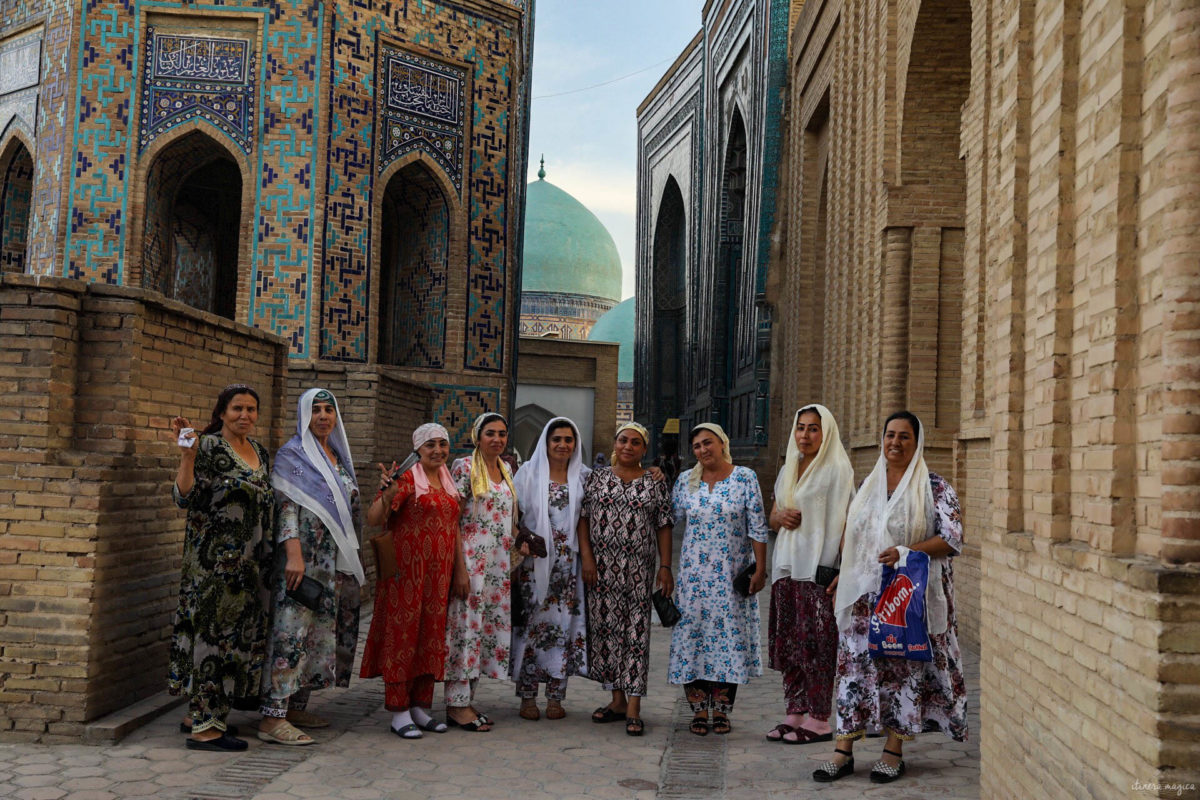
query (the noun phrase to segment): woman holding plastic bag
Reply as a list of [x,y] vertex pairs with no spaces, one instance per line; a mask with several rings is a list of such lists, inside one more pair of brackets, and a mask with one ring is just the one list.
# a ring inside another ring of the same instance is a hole
[[[871,782],[888,783],[904,775],[903,742],[926,730],[940,730],[959,742],[967,738],[966,692],[956,631],[951,560],[962,548],[961,511],[955,491],[944,478],[930,471],[923,460],[924,434],[917,416],[902,410],[887,419],[879,459],[852,502],[848,513],[835,606],[839,634],[836,701],[837,719],[837,745],[833,759],[822,764],[812,775],[817,782],[831,782],[854,772],[853,742],[871,730],[885,729],[887,736],[881,760],[875,763],[870,774]],[[869,655],[870,619],[879,597],[884,566],[894,568],[913,551],[928,555],[928,581],[924,589],[925,621],[932,657],[927,661]]]

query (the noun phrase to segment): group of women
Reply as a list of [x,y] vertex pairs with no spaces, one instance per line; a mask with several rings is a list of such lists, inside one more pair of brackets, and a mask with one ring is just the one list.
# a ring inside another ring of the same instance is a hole
[[[703,422],[689,433],[695,464],[668,487],[660,469],[642,467],[649,433],[635,422],[618,429],[609,466],[589,471],[583,464],[578,427],[560,416],[547,424],[530,459],[513,475],[501,457],[508,445],[508,426],[501,414],[486,413],[473,423],[471,454],[449,465],[450,434],[435,422],[412,432],[412,468],[380,467],[379,489],[365,510],[367,524],[379,526],[376,591],[360,676],[383,678],[393,734],[411,740],[452,727],[484,733],[496,724],[474,701],[479,677],[514,680],[522,719],[539,720],[538,690],[544,685],[546,718],[563,719],[568,679],[584,675],[612,691],[611,701],[590,717],[597,723],[621,721],[629,735],[642,735],[641,698],[647,694],[652,592],[677,605],[679,620],[672,630],[668,681],[683,686],[696,735],[728,733],[738,686],[761,674],[757,593],[768,584],[766,518],[756,475],[732,462],[729,439],[719,425]],[[853,772],[852,741],[882,727],[889,737],[870,777],[883,783],[903,775],[902,742],[925,730],[940,729],[959,740],[966,737],[965,694],[956,639],[950,559],[962,546],[961,520],[955,492],[923,460],[924,433],[916,417],[903,411],[887,419],[879,461],[858,492],[834,418],[822,405],[799,409],[768,521],[779,531],[770,572],[769,663],[783,674],[788,717],[766,735],[773,742],[800,744],[838,738],[834,757],[813,772],[817,781],[833,781]],[[233,751],[247,746],[225,722],[231,708],[260,710],[259,739],[303,746],[315,742],[304,730],[329,724],[305,709],[311,690],[348,684],[358,631],[361,532],[359,488],[336,400],[327,390],[311,389],[299,398],[297,432],[271,463],[265,449],[251,438],[259,401],[251,388],[236,384],[220,393],[209,426],[197,436],[182,417],[173,421],[182,456],[173,496],[188,512],[180,600],[171,655],[170,688],[189,695],[188,748]],[[931,558],[928,610],[932,662],[870,658],[867,628],[883,565],[895,565],[907,547]],[[678,579],[672,572],[672,528],[684,527]],[[444,681],[445,722],[432,716],[434,685]]]

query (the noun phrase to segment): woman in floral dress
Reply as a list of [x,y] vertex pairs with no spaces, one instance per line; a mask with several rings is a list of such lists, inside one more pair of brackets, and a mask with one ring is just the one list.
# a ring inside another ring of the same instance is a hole
[[492,721],[473,707],[474,691],[479,676],[500,679],[509,678],[511,641],[510,566],[515,537],[516,495],[508,469],[500,457],[508,443],[508,425],[500,414],[486,413],[478,418],[472,428],[473,454],[455,461],[450,472],[464,501],[460,525],[463,555],[469,587],[468,597],[453,597],[449,603],[446,636],[448,650],[445,673],[445,695],[448,725],[476,732],[491,731]]
[[[733,466],[728,438],[719,425],[705,422],[691,430],[690,443],[698,464],[677,479],[672,497],[676,524],[686,524],[681,554],[677,601],[682,616],[672,633],[668,681],[683,685],[694,714],[690,729],[696,735],[707,735],[711,710],[713,733],[726,734],[731,731],[729,716],[736,698],[737,687],[762,674],[759,640],[759,611],[755,594],[765,586],[767,531],[758,479],[751,469]],[[734,578],[750,564],[756,565],[749,586],[749,595],[742,597],[733,587]]]
[[[329,391],[313,387],[301,395],[297,411],[297,433],[277,453],[271,480],[278,499],[276,522],[276,568],[273,576],[272,621],[258,738],[266,742],[296,746],[316,743],[298,728],[324,728],[330,723],[306,710],[311,691],[333,686],[348,687],[358,634],[360,587],[365,578],[358,552],[361,527],[359,492],[348,442],[336,400]],[[316,609],[311,609],[289,596],[287,590],[298,588],[306,575],[320,583],[324,591]]]
[[640,736],[645,729],[640,710],[641,699],[647,694],[651,615],[651,595],[656,585],[667,597],[673,592],[670,500],[667,486],[640,465],[647,449],[648,433],[644,427],[630,421],[619,428],[614,441],[613,465],[593,471],[586,482],[578,535],[584,580],[587,587],[588,643],[588,675],[612,691],[612,702],[593,711],[592,720],[598,723],[625,721],[628,735]]
[[513,477],[522,514],[522,525],[544,541],[548,549],[546,558],[526,558],[516,571],[513,592],[520,592],[523,607],[527,610],[527,619],[514,627],[512,673],[521,702],[520,717],[535,721],[541,715],[536,703],[539,683],[546,683],[547,719],[563,719],[568,677],[586,672],[584,593],[576,533],[585,479],[591,471],[582,465],[577,428],[569,419],[558,417],[547,423],[532,456]]
[[[837,712],[837,745],[833,759],[822,764],[812,775],[819,782],[831,782],[854,772],[853,742],[867,733],[882,728],[888,733],[881,758],[869,773],[872,782],[887,783],[904,775],[903,742],[926,730],[941,730],[957,742],[967,739],[967,700],[956,627],[951,559],[961,551],[963,537],[960,506],[953,488],[940,476],[928,470],[923,458],[924,433],[917,416],[902,410],[887,419],[879,458],[849,508],[834,610],[839,629],[836,702]],[[929,573],[925,596],[926,621],[933,661],[925,662],[894,658],[871,659],[868,654],[868,621],[880,590],[882,565],[894,566],[909,549],[929,555]]]
[[467,597],[467,579],[460,538],[460,496],[446,464],[449,453],[449,434],[441,424],[429,423],[419,426],[412,434],[413,448],[420,460],[394,479],[395,464],[390,471],[381,467],[381,490],[368,510],[368,522],[373,525],[383,524],[392,532],[391,544],[395,552],[396,573],[379,575],[371,624],[362,660],[361,677],[383,676],[385,684],[385,707],[392,712],[390,731],[404,739],[419,739],[426,732],[444,733],[448,726],[431,718],[434,682],[443,680],[446,664],[446,630],[448,601],[452,591],[459,597]]
[[245,750],[248,742],[233,736],[225,721],[231,708],[257,709],[265,658],[268,621],[264,577],[271,567],[270,545],[275,503],[271,486],[268,454],[263,446],[250,438],[258,416],[258,395],[248,385],[235,384],[220,392],[209,426],[197,437],[186,418],[177,417],[171,422],[176,436],[189,443],[181,447],[181,462],[173,488],[174,501],[187,512],[179,601],[169,659],[168,690],[173,694],[189,695],[189,716],[180,729],[191,734],[185,745],[190,749],[222,751]]

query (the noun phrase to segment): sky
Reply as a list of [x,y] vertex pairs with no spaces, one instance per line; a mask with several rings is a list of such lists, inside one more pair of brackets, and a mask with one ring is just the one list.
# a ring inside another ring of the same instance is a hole
[[637,145],[636,108],[700,28],[703,0],[536,0],[528,181],[536,181],[539,158],[545,154],[547,180],[570,194],[595,213],[614,238],[623,266],[622,300],[634,294]]

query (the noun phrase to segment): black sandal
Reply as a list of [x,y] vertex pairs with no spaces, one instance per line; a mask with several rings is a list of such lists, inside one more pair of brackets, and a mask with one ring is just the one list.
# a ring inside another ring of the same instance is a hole
[[847,761],[839,766],[831,760],[823,763],[812,773],[813,779],[818,782],[827,783],[838,780],[854,772],[854,760],[852,752],[836,748],[834,753],[839,753],[848,757]]
[[630,736],[642,736],[644,731],[644,723],[642,719],[634,717],[627,717],[625,729],[626,734]]
[[461,723],[455,720],[448,713],[446,723],[448,727],[460,728],[469,732],[490,732],[491,728],[486,726],[492,724],[482,715],[477,715],[471,722]]
[[720,735],[724,735],[729,734],[732,730],[731,724],[727,716],[721,715],[720,716],[713,714],[712,729],[713,733]]
[[690,733],[700,736],[706,736],[709,731],[709,727],[707,714],[699,714],[694,717],[689,726]]
[[898,753],[884,748],[883,753],[889,754],[895,756],[900,759],[899,763],[895,766],[888,765],[881,760],[876,762],[873,766],[869,776],[871,782],[883,784],[893,782],[905,774],[905,764],[902,757],[902,753]]
[[591,716],[593,722],[599,724],[609,723],[613,722],[626,720],[626,713],[622,712],[617,712],[609,706],[605,706],[595,710]]

